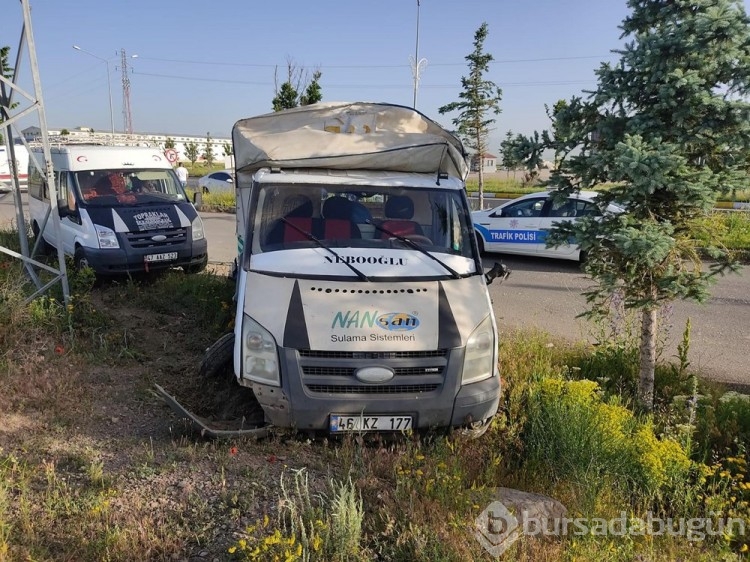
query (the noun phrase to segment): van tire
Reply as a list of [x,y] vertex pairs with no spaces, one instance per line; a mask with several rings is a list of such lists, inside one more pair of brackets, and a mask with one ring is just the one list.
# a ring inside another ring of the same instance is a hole
[[195,265],[183,266],[183,272],[186,274],[196,274],[201,272],[205,270],[207,266],[207,259],[206,261]]
[[74,265],[75,269],[79,271],[91,266],[86,258],[84,250],[78,245],[75,250],[74,257]]
[[456,430],[460,436],[471,440],[480,438],[488,431],[492,424],[493,417],[461,427]]
[[38,248],[39,255],[45,256],[51,254],[54,248],[48,243],[44,239],[39,227],[35,220],[32,224],[32,231],[35,241],[41,238],[41,241]]
[[251,389],[239,385],[236,380],[233,367],[235,334],[230,333],[223,336],[207,349],[199,369],[199,377],[206,394],[206,399],[210,402],[211,416],[219,420],[225,420],[239,417],[244,418],[244,426],[262,427],[265,423],[265,414]]

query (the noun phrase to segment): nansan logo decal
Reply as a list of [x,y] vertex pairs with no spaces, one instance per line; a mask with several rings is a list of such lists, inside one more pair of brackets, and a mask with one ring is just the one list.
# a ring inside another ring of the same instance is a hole
[[380,316],[376,319],[380,327],[389,331],[409,331],[418,327],[420,323],[418,318],[415,316],[407,313],[399,312],[391,312]]
[[356,328],[360,329],[365,328],[371,328],[376,326],[389,331],[409,331],[418,327],[420,323],[419,319],[415,315],[403,312],[391,312],[379,315],[378,311],[370,311],[348,310],[337,312],[332,323],[331,328]]

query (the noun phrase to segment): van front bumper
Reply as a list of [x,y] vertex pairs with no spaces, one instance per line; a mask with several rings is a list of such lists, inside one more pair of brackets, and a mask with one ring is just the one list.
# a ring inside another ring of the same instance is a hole
[[[208,261],[207,246],[207,241],[204,239],[193,242],[189,245],[182,245],[178,247],[165,247],[146,249],[121,248],[115,249],[82,248],[89,266],[99,275],[111,275],[146,272],[181,267],[193,270],[198,270],[205,267]],[[169,252],[176,252],[178,258],[166,261],[146,262],[146,255]]]
[[[443,381],[437,388],[421,392],[400,392],[395,382],[385,389],[380,385],[353,385],[351,381],[344,381],[342,377],[314,378],[302,373],[295,350],[279,350],[282,366],[282,388],[252,382],[252,388],[270,423],[279,427],[291,427],[300,430],[329,430],[330,414],[411,416],[413,429],[427,429],[461,427],[490,418],[497,412],[501,393],[500,377],[496,376],[474,383],[460,386],[460,369],[463,365],[463,349],[451,350],[443,375]],[[398,382],[416,389],[428,377],[423,374]],[[327,382],[336,393],[322,391]]]

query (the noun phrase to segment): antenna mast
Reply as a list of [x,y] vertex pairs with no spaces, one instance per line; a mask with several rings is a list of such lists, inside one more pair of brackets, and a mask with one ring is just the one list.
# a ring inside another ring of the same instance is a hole
[[123,101],[123,111],[124,127],[125,133],[129,135],[133,133],[131,108],[130,103],[130,84],[128,66],[126,53],[124,49],[121,49],[121,63],[122,79]]

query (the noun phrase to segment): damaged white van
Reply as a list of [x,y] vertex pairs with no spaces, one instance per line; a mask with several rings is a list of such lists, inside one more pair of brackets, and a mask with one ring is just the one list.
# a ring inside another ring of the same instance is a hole
[[457,138],[421,113],[408,107],[373,103],[323,103],[241,120],[232,128],[238,193],[237,224],[240,249],[234,355],[235,376],[240,385],[251,388],[271,425],[332,432],[379,431],[459,427],[482,432],[497,411],[501,389],[498,371],[498,333],[486,284],[503,269],[484,274],[463,182],[467,173],[464,148]]
[[[76,267],[90,266],[99,275],[126,274],[178,267],[192,273],[205,269],[207,262],[207,245],[202,220],[186,195],[171,165],[162,152],[156,148],[71,144],[52,147],[50,151],[58,197],[57,207],[60,215],[60,233],[65,254],[73,257]],[[55,234],[48,217],[52,209],[45,177],[34,164],[30,161],[28,183],[31,228],[35,236],[41,235],[48,246],[56,246]],[[45,165],[43,150],[35,147],[31,153],[43,170]]]

